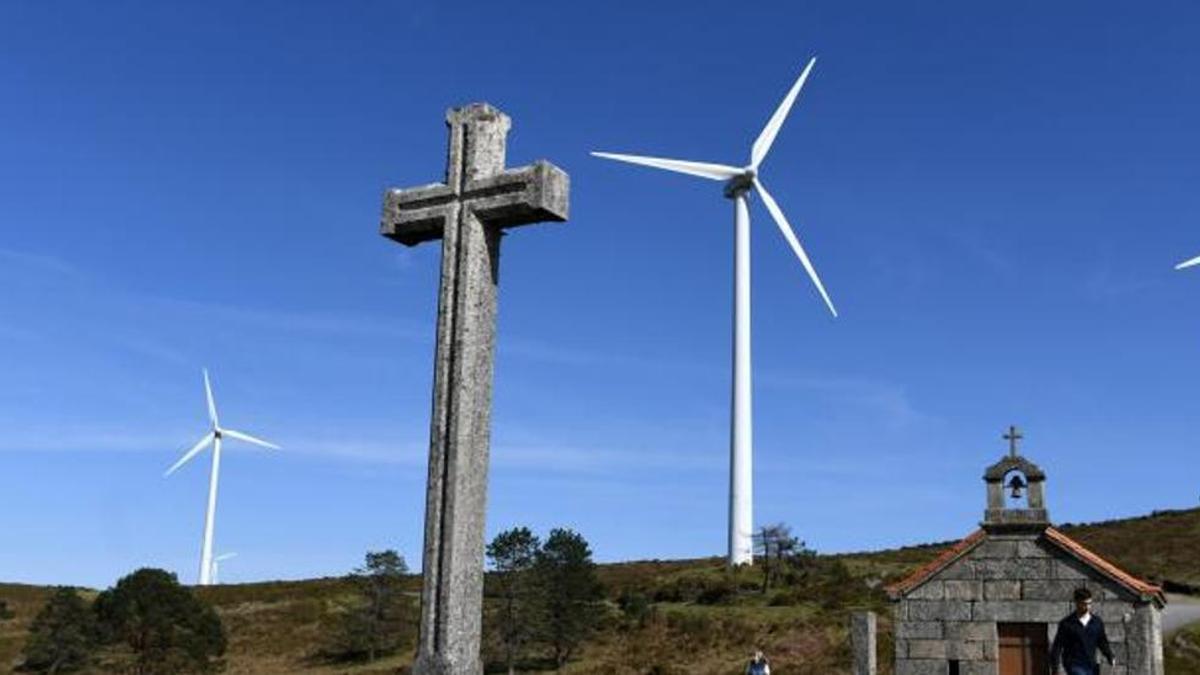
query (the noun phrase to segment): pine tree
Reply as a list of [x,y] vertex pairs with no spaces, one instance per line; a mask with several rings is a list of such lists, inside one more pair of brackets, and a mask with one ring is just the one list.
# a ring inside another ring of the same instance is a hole
[[534,634],[533,617],[534,588],[532,574],[541,547],[539,539],[527,528],[519,527],[498,534],[487,547],[487,556],[492,562],[500,604],[498,612],[500,640],[503,648],[509,675],[515,674],[515,662],[520,658],[522,650]]
[[534,571],[539,606],[538,637],[551,649],[557,670],[561,669],[575,651],[592,633],[601,615],[600,601],[603,596],[603,589],[598,579],[588,543],[581,535],[569,529],[553,529],[537,556]]
[[767,593],[772,581],[776,580],[782,573],[787,563],[796,552],[804,548],[804,543],[791,534],[791,527],[783,523],[776,524],[762,527],[760,533],[754,536],[756,551],[760,558],[760,565],[763,572],[763,580],[762,593]]
[[394,653],[403,646],[410,627],[414,624],[410,601],[403,593],[402,584],[408,569],[404,558],[393,549],[380,552],[368,552],[365,557],[365,564],[350,575],[357,592],[351,606],[344,612],[334,633],[331,655],[337,659],[363,659],[373,661],[383,655]]

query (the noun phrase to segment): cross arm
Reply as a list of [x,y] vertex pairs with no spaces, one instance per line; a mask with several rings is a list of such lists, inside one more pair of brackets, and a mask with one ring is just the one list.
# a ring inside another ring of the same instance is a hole
[[529,166],[504,171],[498,174],[468,180],[459,194],[450,186],[438,183],[407,189],[390,189],[384,195],[381,222],[381,234],[407,246],[441,238],[447,219],[456,217],[456,208],[469,208],[478,217],[489,225],[502,228],[548,221],[564,221],[568,218],[569,178],[566,173],[549,162],[539,161]]
[[473,212],[482,220],[490,225],[503,228],[548,221],[567,221],[569,206],[569,177],[564,171],[546,161],[539,161],[529,166],[508,170],[496,175],[470,180],[464,187],[463,201],[468,203]]
[[422,242],[441,238],[445,221],[452,215],[457,203],[457,196],[452,188],[442,183],[435,183],[414,188],[386,190],[384,197],[381,224],[381,234],[407,246],[414,246]]

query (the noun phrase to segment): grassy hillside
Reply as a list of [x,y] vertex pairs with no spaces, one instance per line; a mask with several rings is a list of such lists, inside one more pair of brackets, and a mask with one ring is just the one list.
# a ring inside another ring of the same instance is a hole
[[1167,640],[1164,646],[1166,659],[1166,672],[1171,675],[1178,673],[1184,673],[1189,674],[1200,673],[1200,625],[1193,625],[1186,628]]
[[[604,565],[598,571],[607,591],[606,616],[596,637],[565,670],[572,675],[628,674],[697,675],[736,673],[751,649],[759,646],[771,656],[774,672],[824,675],[848,672],[847,618],[850,611],[861,608],[879,611],[881,639],[881,673],[890,673],[890,628],[888,604],[881,587],[930,560],[953,541],[884,551],[816,557],[784,585],[763,594],[757,568],[729,574],[720,558],[676,561],[646,561]],[[342,578],[197,588],[198,595],[218,608],[229,636],[228,668],[229,673],[394,673],[410,661],[408,653],[368,665],[330,663],[320,658],[329,627],[353,590]],[[1200,509],[1154,513],[1145,517],[1061,528],[1073,537],[1133,573],[1181,589],[1200,586]],[[0,596],[17,616],[0,624],[0,673],[16,664],[29,623],[49,594],[49,588],[0,584]],[[1168,672],[1174,675],[1200,675],[1200,626],[1167,641]],[[498,651],[486,635],[485,655],[498,661]],[[420,581],[414,575],[408,585],[415,604]],[[530,662],[526,672],[537,672],[541,664]]]
[[1165,583],[1169,586],[1183,585],[1193,587],[1195,592],[1200,592],[1200,509],[1158,511],[1148,516],[1076,526],[1064,525],[1060,529],[1084,545],[1124,567],[1127,571],[1159,583]]
[[9,610],[13,612],[14,618],[7,620],[0,620],[0,672],[10,672],[12,663],[16,661],[24,642],[29,623],[50,595],[50,588],[13,584],[0,584],[0,599],[6,602]]

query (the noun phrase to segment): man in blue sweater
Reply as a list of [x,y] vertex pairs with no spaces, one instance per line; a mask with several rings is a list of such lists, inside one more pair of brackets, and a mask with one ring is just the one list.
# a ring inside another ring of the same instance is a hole
[[1100,671],[1095,656],[1096,648],[1101,651],[1110,665],[1115,665],[1115,659],[1107,638],[1103,622],[1100,617],[1091,614],[1092,596],[1087,588],[1079,588],[1074,591],[1075,612],[1061,620],[1051,649],[1050,660],[1051,673],[1057,672],[1060,662],[1067,675],[1098,675]]

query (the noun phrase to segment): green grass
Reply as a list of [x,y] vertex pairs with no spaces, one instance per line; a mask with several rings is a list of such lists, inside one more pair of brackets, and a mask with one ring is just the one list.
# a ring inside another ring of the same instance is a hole
[[1164,643],[1166,672],[1172,675],[1200,675],[1200,625],[1192,625],[1179,631]]

